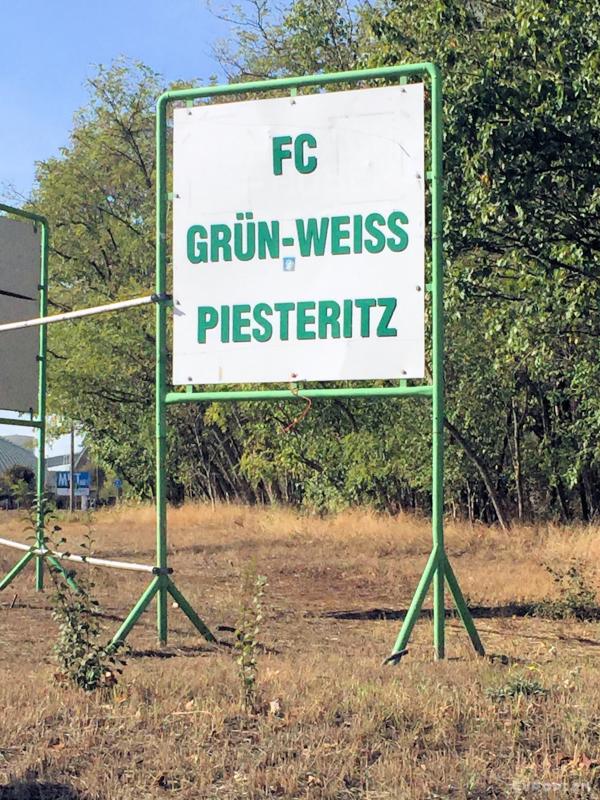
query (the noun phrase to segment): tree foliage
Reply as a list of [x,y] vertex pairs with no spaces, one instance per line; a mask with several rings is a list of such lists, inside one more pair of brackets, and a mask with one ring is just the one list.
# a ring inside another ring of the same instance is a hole
[[31,504],[35,489],[35,472],[29,468],[17,465],[13,465],[0,475],[0,500],[5,506],[15,502],[20,506],[28,507]]
[[[441,65],[445,89],[445,198],[448,429],[447,500],[451,511],[509,525],[511,517],[555,516],[588,518],[600,509],[600,358],[600,193],[598,178],[600,0],[401,1],[349,6],[335,0],[298,0],[274,14],[265,3],[251,2],[236,18],[232,41],[217,50],[231,80],[431,60]],[[302,403],[182,407],[169,411],[169,496],[176,501],[184,496],[298,503],[322,510],[366,502],[383,509],[428,508],[430,479],[430,409],[419,400],[346,402],[339,400],[316,404],[296,423]],[[153,106],[162,81],[145,66],[120,63],[92,80],[89,105],[76,116],[70,143],[59,156],[40,165],[35,205],[49,216],[53,229],[52,301],[62,309],[146,293],[153,283]],[[152,492],[154,328],[150,310],[141,310],[51,330],[52,410],[80,422],[101,462],[122,474],[140,496]]]

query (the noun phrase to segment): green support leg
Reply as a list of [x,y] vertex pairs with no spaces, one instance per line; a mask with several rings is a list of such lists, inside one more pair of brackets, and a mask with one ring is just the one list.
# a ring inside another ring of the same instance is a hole
[[441,661],[445,656],[445,558],[443,549],[438,547],[437,552],[437,564],[433,578],[433,600],[434,634],[434,650],[436,659]]
[[[62,575],[65,581],[74,592],[79,593],[79,587],[69,571],[61,564],[60,560],[52,556],[45,556],[45,557],[50,565],[58,572]],[[43,557],[38,557],[38,560],[43,560]]]
[[160,576],[160,580],[158,588],[157,605],[157,626],[158,638],[161,645],[166,645],[168,638],[168,589],[167,582],[168,580],[166,576]]
[[126,638],[156,594],[158,603],[161,603],[161,594],[165,596],[165,604],[169,593],[177,604],[199,632],[208,642],[217,643],[216,639],[209,629],[196,613],[183,595],[167,575],[157,575],[149,585],[139,599],[112,639],[112,644],[116,645],[124,642]]
[[440,72],[436,66],[429,65],[428,71],[431,78],[432,150],[431,157],[431,215],[432,367],[432,528],[433,550],[409,609],[392,654],[387,661],[396,663],[404,651],[430,582],[433,580],[433,617],[435,658],[442,660],[445,656],[445,584],[447,580],[463,623],[477,652],[483,653],[483,649],[470,614],[446,556],[444,538],[444,294],[443,235],[443,179],[442,84]]
[[404,620],[399,634],[391,654],[384,663],[397,663],[403,654],[410,637],[413,628],[419,615],[423,602],[428,590],[438,563],[437,555],[437,551],[434,547],[430,555]]
[[[415,623],[418,618],[423,602],[432,581],[434,590],[434,604],[436,603],[436,592],[441,592],[438,583],[440,574],[446,580],[456,606],[460,618],[478,655],[485,656],[485,650],[476,629],[474,622],[448,558],[442,551],[440,560],[438,550],[434,549],[430,556],[406,615],[392,653],[384,663],[397,663],[404,653]],[[437,658],[443,658],[444,636],[444,621],[440,619],[441,611],[445,612],[443,590],[440,598],[438,594],[438,617],[436,618],[434,605],[434,638]],[[442,653],[440,657],[440,648]]]
[[436,569],[433,582],[434,644],[435,658],[439,660],[445,657],[445,612],[444,591],[445,587],[444,500],[444,299],[443,234],[442,94],[441,75],[435,67],[431,73],[432,150],[431,155],[431,234],[432,304],[432,346],[431,367],[433,388],[432,403],[432,528],[433,542],[436,552]]
[[0,591],[1,591],[8,587],[14,579],[27,565],[35,555],[34,551],[30,549],[5,576],[0,583]]
[[474,622],[449,561],[445,556],[445,573],[449,588],[452,595],[460,618],[466,630],[477,653],[482,656],[486,654],[475,626]]
[[196,613],[183,595],[169,578],[167,578],[167,588],[169,593],[200,634],[208,641],[214,643],[218,642],[210,630]]
[[51,564],[54,569],[61,573],[64,579],[73,591],[79,592],[79,588],[76,582],[71,575],[63,566],[58,559],[52,556],[44,556],[38,555],[33,548],[25,554],[23,557],[7,574],[0,583],[0,591],[4,590],[27,565],[34,557],[36,560],[36,575],[39,575],[43,568],[39,566],[40,562],[44,562],[45,558]]
[[156,576],[143,593],[110,642],[114,645],[123,643],[128,635],[159,589],[160,580],[160,576]]
[[44,585],[44,561],[43,557],[36,557],[35,574],[35,587],[37,592],[43,591]]

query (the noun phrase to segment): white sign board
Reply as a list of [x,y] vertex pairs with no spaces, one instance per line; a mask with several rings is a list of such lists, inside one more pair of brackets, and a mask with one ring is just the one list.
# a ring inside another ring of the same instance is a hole
[[422,83],[410,85],[181,108],[174,111],[174,384],[237,383],[422,378],[424,373],[424,111]]
[[[21,321],[38,316],[38,286],[40,278],[40,231],[31,223],[0,217],[0,324]],[[37,407],[38,364],[37,360],[39,328],[31,328],[22,330],[0,333],[0,409],[26,412]]]

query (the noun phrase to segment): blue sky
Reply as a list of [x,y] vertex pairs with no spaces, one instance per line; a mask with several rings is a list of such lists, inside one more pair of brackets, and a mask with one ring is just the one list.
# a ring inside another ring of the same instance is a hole
[[122,55],[144,62],[169,80],[198,78],[203,79],[221,72],[210,51],[214,41],[227,33],[226,26],[208,11],[204,0],[22,0],[3,3],[0,18],[2,45],[0,57],[0,107],[2,111],[2,124],[0,128],[0,196],[6,197],[7,183],[26,196],[33,184],[34,162],[55,154],[60,146],[67,143],[73,112],[86,102],[85,79],[95,72],[95,64],[107,65]]
[[[36,161],[56,155],[61,146],[67,144],[73,113],[87,101],[86,78],[94,74],[96,64],[108,65],[120,55],[141,61],[166,77],[167,81],[196,78],[206,81],[212,74],[224,77],[211,54],[212,43],[228,34],[226,26],[207,10],[205,0],[19,0],[2,3],[0,18],[2,45],[0,56],[0,200],[20,204],[13,194],[14,190],[26,198],[32,189]],[[8,433],[26,433],[25,429],[0,427],[0,435]],[[68,445],[61,441],[52,447],[52,452],[63,452]],[[223,2],[217,7],[226,8],[231,4]]]

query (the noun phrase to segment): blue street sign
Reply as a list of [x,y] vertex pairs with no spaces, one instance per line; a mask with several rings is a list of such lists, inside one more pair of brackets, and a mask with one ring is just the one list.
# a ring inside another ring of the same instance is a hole
[[76,485],[77,489],[90,489],[90,473],[86,471],[87,472],[81,472],[75,473]]

